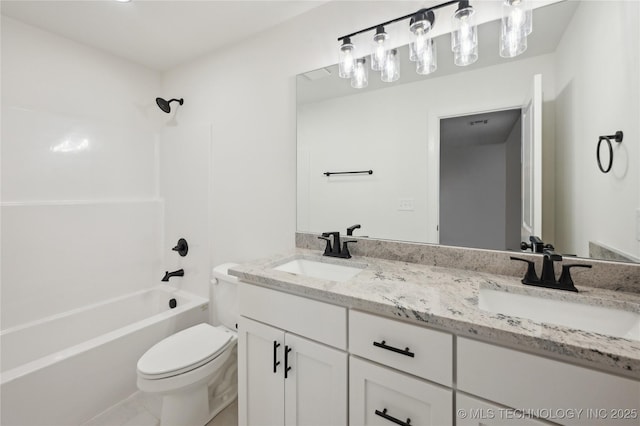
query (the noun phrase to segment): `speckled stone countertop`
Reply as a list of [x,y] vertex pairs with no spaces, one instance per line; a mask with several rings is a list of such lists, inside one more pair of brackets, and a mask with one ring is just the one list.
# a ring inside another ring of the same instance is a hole
[[[479,306],[480,287],[513,293],[529,294],[551,299],[569,300],[589,305],[619,309],[640,313],[640,295],[579,286],[580,293],[575,293],[525,286],[515,277],[368,257],[354,257],[348,260],[323,257],[319,251],[299,248],[293,251],[237,266],[229,270],[230,274],[254,284],[343,306],[433,327],[461,336],[469,337],[604,370],[640,380],[640,341],[620,338],[483,310]],[[325,262],[365,268],[354,277],[344,282],[329,281],[276,270],[272,268],[297,258],[304,258]],[[640,329],[633,334],[640,340]]]

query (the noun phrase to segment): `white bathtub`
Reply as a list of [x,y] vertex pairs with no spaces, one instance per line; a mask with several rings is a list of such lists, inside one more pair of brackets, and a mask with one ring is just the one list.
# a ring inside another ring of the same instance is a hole
[[[0,332],[0,422],[3,426],[24,425],[68,426],[81,424],[136,391],[136,364],[139,357],[150,347],[164,337],[190,326],[208,320],[208,300],[176,289],[167,285],[155,287],[8,329]],[[169,309],[169,301],[173,297],[178,303],[174,309]]]

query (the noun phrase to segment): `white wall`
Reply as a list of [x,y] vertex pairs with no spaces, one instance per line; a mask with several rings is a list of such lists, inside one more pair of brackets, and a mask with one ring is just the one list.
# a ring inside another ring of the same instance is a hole
[[[558,143],[556,157],[558,187],[556,199],[557,211],[556,246],[560,251],[588,256],[588,241],[595,241],[636,257],[640,257],[640,244],[636,239],[636,210],[640,205],[640,149],[638,143],[640,135],[640,70],[638,48],[640,37],[638,26],[640,3],[622,2],[581,2],[557,50],[557,97],[558,125],[556,130]],[[596,146],[600,135],[614,134],[618,130],[624,131],[624,141],[619,145],[614,142],[614,163],[610,173],[604,174],[599,170],[596,161]],[[561,125],[570,121],[574,126]],[[594,21],[598,29],[594,31]]]
[[[423,108],[412,108],[416,102],[410,99],[411,91],[398,91],[391,88],[331,99],[298,106],[297,134],[299,155],[304,151],[304,158],[299,159],[299,174],[298,206],[304,204],[305,208],[298,208],[298,229],[316,233],[335,231],[346,233],[346,227],[358,223],[363,225],[356,235],[370,235],[380,238],[410,241],[428,241],[428,224],[435,222],[435,218],[427,218],[427,191],[432,189],[427,179],[427,128]],[[373,174],[325,177],[323,173],[329,171],[353,171],[373,170]],[[414,211],[399,210],[401,200],[412,200]]]
[[156,108],[154,101],[160,86],[160,74],[2,16],[2,208],[2,318],[2,329],[145,287],[158,281],[161,268],[159,246],[161,240],[162,202],[158,197],[156,124],[152,118]]
[[[554,102],[554,54],[547,54],[442,77],[437,77],[369,92],[306,104],[298,108],[298,143],[305,151],[298,160],[301,170],[298,189],[298,230],[312,232],[341,230],[354,223],[364,224],[358,234],[407,241],[438,242],[440,134],[440,120],[449,117],[521,107],[535,75],[542,74],[545,108]],[[328,167],[347,170],[373,169],[375,175],[328,179],[320,174]],[[553,114],[544,120],[545,132],[544,144],[553,147]],[[415,211],[398,211],[399,199],[413,199]],[[550,212],[545,212],[543,222],[553,222]]]

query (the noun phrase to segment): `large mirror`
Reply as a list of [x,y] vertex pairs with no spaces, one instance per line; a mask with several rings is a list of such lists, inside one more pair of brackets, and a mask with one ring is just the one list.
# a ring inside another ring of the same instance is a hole
[[[526,53],[508,60],[498,56],[499,20],[479,25],[479,61],[467,67],[454,66],[448,33],[436,38],[438,70],[429,76],[418,75],[405,47],[398,48],[402,60],[400,80],[382,84],[379,73],[369,70],[369,83],[366,89],[353,89],[348,79],[338,78],[336,64],[297,76],[297,230],[303,232],[344,231],[349,225],[360,224],[354,235],[385,239],[516,251],[531,232],[554,246],[561,253],[612,260],[639,261],[640,187],[638,138],[640,134],[639,4],[626,1],[565,1],[534,9],[533,28]],[[605,139],[601,147],[601,162],[613,165],[606,175],[597,167],[596,150],[600,135],[611,135],[620,130],[624,132],[623,143],[612,142],[612,159]],[[535,90],[539,91],[538,109],[534,115]],[[355,171],[366,173],[325,175],[326,173]]]

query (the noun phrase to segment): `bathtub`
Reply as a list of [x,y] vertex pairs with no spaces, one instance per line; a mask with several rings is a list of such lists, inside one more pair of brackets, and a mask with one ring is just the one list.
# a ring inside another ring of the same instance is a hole
[[[154,287],[8,329],[0,332],[0,423],[5,426],[24,425],[69,426],[83,423],[136,391],[136,364],[139,357],[151,346],[165,337],[185,328],[208,320],[208,300],[166,285]],[[173,310],[168,306],[170,299],[176,299],[177,305]]]

